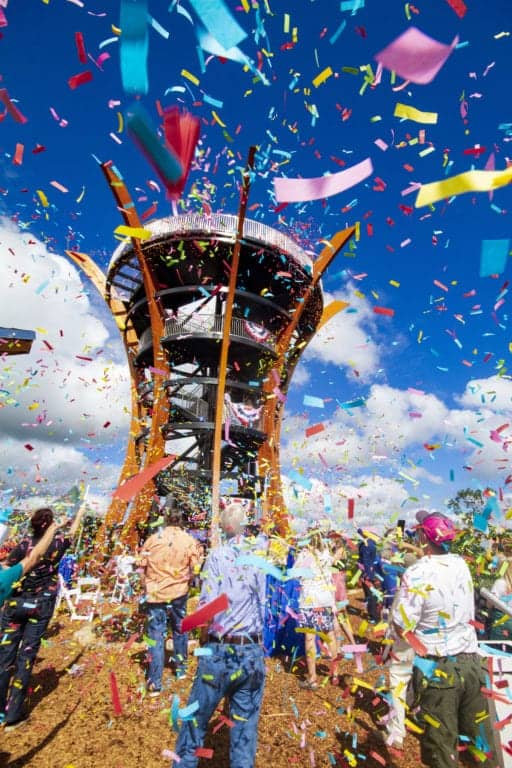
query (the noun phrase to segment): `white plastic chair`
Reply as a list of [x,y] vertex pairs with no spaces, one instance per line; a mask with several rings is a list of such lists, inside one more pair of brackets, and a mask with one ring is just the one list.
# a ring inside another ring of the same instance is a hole
[[[59,575],[59,592],[56,605],[58,607],[64,598],[70,611],[72,620],[92,621],[96,610],[97,603],[102,595],[101,590],[101,584],[99,579],[94,577],[79,577],[76,582],[76,587],[70,589],[66,585],[61,575]],[[84,610],[88,603],[89,610],[85,612],[79,612]]]
[[73,617],[76,612],[74,601],[77,593],[77,588],[69,588],[66,583],[61,573],[58,574],[58,583],[59,587],[56,602],[56,611],[58,610],[61,604],[62,600],[65,600],[67,606],[72,616]]
[[111,602],[122,602],[130,597],[132,591],[130,579],[133,572],[133,567],[135,560],[134,556],[126,555],[121,555],[116,558],[116,579],[111,597]]

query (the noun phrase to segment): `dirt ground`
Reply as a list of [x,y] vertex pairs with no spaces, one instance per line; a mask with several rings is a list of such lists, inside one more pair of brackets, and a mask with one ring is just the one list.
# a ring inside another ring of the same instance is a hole
[[[146,697],[144,691],[144,647],[142,643],[143,623],[131,618],[133,606],[104,604],[93,625],[96,638],[92,644],[84,645],[92,625],[71,621],[67,612],[62,608],[53,620],[35,666],[29,703],[30,721],[11,733],[0,732],[0,766],[7,768],[165,768],[170,766],[176,735],[170,723],[170,703],[174,694],[178,694],[182,707],[186,702],[195,666],[193,659],[188,679],[177,681],[169,668],[164,673],[164,693],[158,700]],[[325,664],[322,686],[316,691],[304,691],[297,686],[303,676],[304,662],[298,659],[290,669],[290,658],[267,659],[268,674],[259,731],[257,768],[295,766],[350,766],[410,768],[421,765],[417,738],[407,735],[404,752],[386,749],[378,739],[377,720],[388,710],[379,693],[385,688],[386,670],[373,653],[364,656],[364,672],[357,672],[353,661],[343,660],[340,671],[366,683],[370,687],[332,687]],[[219,720],[213,720],[205,747],[213,749],[212,758],[201,758],[201,768],[227,768],[229,728]],[[116,715],[112,691],[112,671],[122,711]],[[353,615],[354,625],[358,625],[359,618]]]

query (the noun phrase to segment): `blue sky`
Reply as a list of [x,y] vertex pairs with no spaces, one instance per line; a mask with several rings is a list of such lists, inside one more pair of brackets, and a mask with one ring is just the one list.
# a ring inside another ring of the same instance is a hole
[[[283,439],[283,470],[293,513],[306,515],[320,507],[338,523],[346,519],[346,498],[356,498],[356,516],[386,519],[411,515],[418,505],[440,506],[461,487],[502,487],[507,510],[508,444],[512,422],[508,306],[509,261],[498,277],[479,277],[482,241],[510,238],[511,189],[463,195],[415,210],[415,193],[401,195],[412,183],[425,184],[475,168],[484,170],[493,152],[496,171],[508,167],[512,126],[508,106],[511,18],[508,0],[467,0],[467,13],[461,19],[446,0],[409,4],[371,0],[351,4],[337,2],[227,1],[226,6],[247,35],[239,47],[261,74],[198,50],[199,18],[192,4],[149,1],[148,93],[140,98],[157,126],[157,106],[183,105],[201,119],[201,139],[180,210],[236,212],[241,169],[251,143],[258,146],[257,167],[250,194],[250,216],[291,233],[309,250],[319,254],[322,240],[359,220],[362,236],[331,265],[323,284],[327,296],[349,300],[351,309],[334,318],[310,345],[291,383]],[[134,98],[122,88],[119,59],[119,3],[94,4],[87,0],[11,1],[3,10],[8,24],[0,29],[0,82],[28,122],[21,124],[8,115],[0,123],[0,190],[2,287],[0,325],[41,328],[32,358],[0,363],[1,410],[0,489],[25,494],[59,491],[79,478],[89,482],[98,507],[103,507],[115,483],[127,426],[127,384],[121,347],[100,300],[61,255],[67,246],[89,253],[104,268],[116,243],[112,232],[121,221],[96,161],[112,160],[121,170],[141,213],[156,202],[158,216],[171,212],[164,194],[154,188],[155,174],[123,129],[122,117]],[[385,70],[378,87],[363,86],[368,64],[376,72],[374,56],[411,25],[446,45],[459,35],[460,42],[432,82],[393,90],[404,81]],[[324,201],[291,204],[277,213],[272,181],[276,176],[305,177],[334,173],[370,157],[375,171],[364,183]],[[435,125],[392,117],[398,102],[438,115]],[[90,60],[84,65],[78,59],[74,35],[81,31]],[[93,79],[72,91],[67,80],[88,69]],[[292,470],[312,484],[310,492],[288,480]],[[304,394],[324,399],[324,409],[304,406]],[[312,80],[328,66],[334,74],[316,88]],[[306,427],[322,422],[325,431],[306,439]],[[394,309],[393,318],[373,313],[375,305]],[[17,143],[24,146],[22,164],[13,165]],[[366,405],[348,410],[343,404],[360,397]],[[415,142],[424,129],[425,145]]]

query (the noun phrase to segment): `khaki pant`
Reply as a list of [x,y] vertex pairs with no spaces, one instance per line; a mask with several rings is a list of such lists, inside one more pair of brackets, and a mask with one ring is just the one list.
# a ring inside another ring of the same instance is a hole
[[436,666],[429,678],[425,677],[418,667],[413,668],[413,686],[415,698],[415,706],[419,707],[416,717],[419,725],[425,730],[420,737],[421,757],[423,762],[432,768],[453,768],[457,765],[459,737],[461,746],[467,747],[470,752],[476,748],[480,754],[485,753],[491,754],[490,758],[480,761],[477,756],[474,763],[481,768],[494,768],[498,763],[495,757],[493,735],[486,699],[481,692],[481,687],[485,686],[485,675],[480,657],[476,654],[462,654],[450,657],[426,657],[431,660],[435,659]]

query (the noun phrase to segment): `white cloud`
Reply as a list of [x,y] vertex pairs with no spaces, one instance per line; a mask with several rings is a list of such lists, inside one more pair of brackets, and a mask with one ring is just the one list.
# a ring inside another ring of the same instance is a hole
[[113,458],[106,461],[107,465],[123,458],[129,423],[129,377],[121,341],[107,310],[96,297],[94,288],[85,277],[83,283],[76,267],[65,258],[52,253],[32,235],[18,232],[10,222],[0,219],[0,262],[3,280],[0,284],[0,325],[37,331],[30,355],[6,357],[0,361],[0,426],[2,437],[0,448],[0,480],[26,493],[38,474],[41,483],[67,482],[68,488],[81,473],[96,475],[100,486],[104,471],[93,466],[87,457],[88,452],[112,450]]
[[[494,487],[503,486],[512,469],[512,409],[508,406],[512,383],[494,378],[469,383],[465,393],[455,400],[466,407],[450,409],[447,404],[434,395],[413,390],[402,390],[375,383],[369,390],[365,406],[348,410],[339,408],[329,417],[322,418],[324,429],[311,437],[306,437],[306,429],[311,423],[305,414],[286,417],[282,431],[282,465],[303,472],[307,478],[322,478],[332,487],[338,487],[342,479],[358,488],[363,478],[372,472],[383,481],[397,482],[400,488],[413,499],[421,495],[439,505],[461,486],[483,487],[487,485]],[[446,481],[453,470],[458,484],[447,486]],[[486,393],[486,405],[482,404],[480,393]],[[311,421],[317,421],[317,414],[310,413]]]
[[512,410],[512,380],[509,378],[493,376],[486,379],[477,379],[469,381],[464,392],[457,400],[463,406],[480,409],[483,408],[496,412],[501,410],[506,411],[510,414]]
[[[293,522],[293,526],[299,530],[314,521],[328,521],[333,528],[349,529],[355,527],[371,525],[381,530],[397,519],[411,517],[412,513],[403,511],[402,506],[408,499],[408,494],[403,485],[395,480],[375,475],[363,475],[356,480],[326,485],[317,478],[308,478],[311,484],[311,489],[307,490],[288,476],[283,476],[283,489],[288,510]],[[354,499],[354,520],[348,520],[348,499]]]
[[288,388],[297,388],[307,383],[311,380],[311,375],[305,363],[301,361],[297,366],[293,372],[291,381]]
[[346,301],[350,303],[350,311],[344,310],[338,313],[331,319],[315,335],[309,344],[304,354],[304,361],[307,362],[313,359],[332,364],[345,368],[352,368],[363,377],[370,376],[376,372],[379,366],[381,351],[375,340],[376,336],[376,329],[375,318],[367,301],[357,298],[349,286],[345,289],[332,294],[324,293],[324,307],[334,300]]

